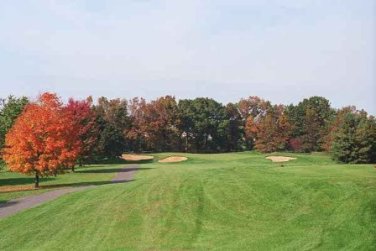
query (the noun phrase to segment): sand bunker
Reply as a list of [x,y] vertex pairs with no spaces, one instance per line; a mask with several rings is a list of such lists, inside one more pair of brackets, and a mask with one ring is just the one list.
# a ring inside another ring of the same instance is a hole
[[155,157],[146,155],[130,154],[123,154],[122,157],[124,160],[129,161],[141,161],[150,160],[155,159],[153,158]]
[[273,162],[286,162],[291,160],[295,160],[296,158],[281,156],[269,156],[265,158],[268,159],[272,161]]
[[164,159],[158,161],[158,162],[163,163],[172,163],[186,161],[188,158],[180,156],[170,156],[172,157],[168,157]]

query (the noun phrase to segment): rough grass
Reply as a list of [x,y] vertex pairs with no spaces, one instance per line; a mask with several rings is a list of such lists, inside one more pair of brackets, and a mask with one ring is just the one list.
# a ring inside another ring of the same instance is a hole
[[[325,154],[292,154],[287,156],[298,157],[295,161],[279,164],[266,160],[263,154],[249,153],[187,155],[189,161],[173,164],[154,163],[143,164],[134,181],[129,183],[104,185],[88,190],[67,195],[51,202],[4,219],[0,221],[0,250],[168,250],[314,250],[376,250],[376,169],[371,165],[339,165],[332,162]],[[171,154],[158,154],[155,159],[160,159]],[[104,167],[95,167],[99,175]]]

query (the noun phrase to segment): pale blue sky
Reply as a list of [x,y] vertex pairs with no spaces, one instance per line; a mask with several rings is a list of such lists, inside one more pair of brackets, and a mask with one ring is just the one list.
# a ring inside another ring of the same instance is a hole
[[295,103],[305,97],[319,95],[327,97],[335,107],[353,104],[376,115],[376,0],[247,0],[208,1],[203,0],[157,1],[140,0],[136,1],[112,0],[54,1],[0,0],[0,98],[10,94],[34,96],[43,91],[55,91],[65,98],[70,96],[81,98],[89,95],[127,98],[142,96],[149,99],[168,94],[174,95],[178,98],[190,98],[207,95],[224,103],[252,95],[257,95],[270,100],[274,103]]

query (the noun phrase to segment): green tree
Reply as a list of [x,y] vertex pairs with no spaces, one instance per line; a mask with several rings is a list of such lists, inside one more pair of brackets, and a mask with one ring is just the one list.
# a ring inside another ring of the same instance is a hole
[[0,99],[0,149],[4,146],[5,136],[6,134],[13,125],[18,116],[20,115],[23,110],[25,106],[29,102],[27,98],[23,97],[17,98],[13,96],[9,96],[8,98],[4,99]]
[[219,103],[212,99],[206,98],[197,98],[193,100],[180,100],[178,105],[180,114],[181,122],[180,128],[186,138],[188,151],[207,152],[225,151],[226,146],[226,128],[228,128],[228,120],[226,120],[225,108]]
[[341,162],[348,163],[371,163],[376,161],[375,153],[376,147],[376,122],[373,116],[368,117],[366,112],[362,111],[358,111],[354,112],[348,112],[345,116],[337,131],[335,132],[332,147],[333,158]]
[[376,163],[375,153],[376,155],[376,120],[372,117],[367,118],[367,113],[362,112],[360,116],[359,124],[357,126],[355,134],[356,150],[357,159],[356,162],[359,163]]
[[322,150],[325,136],[329,133],[329,128],[328,126],[334,115],[334,110],[331,108],[328,100],[322,97],[316,96],[305,99],[296,106],[290,105],[286,108],[286,112],[289,122],[292,126],[292,132],[291,136],[293,140],[299,141],[299,148],[291,150],[306,152],[317,151]]
[[122,155],[126,149],[125,148],[125,144],[123,135],[121,131],[117,127],[112,124],[105,121],[104,122],[105,123],[101,124],[102,128],[102,130],[100,133],[100,137],[98,143],[98,147],[97,149],[99,154],[104,157],[118,157]]
[[236,104],[230,103],[226,105],[225,110],[225,115],[227,122],[228,120],[228,125],[226,129],[226,151],[236,151],[243,150],[245,146],[244,123],[242,119],[242,117],[238,108]]
[[324,138],[324,142],[322,146],[324,151],[328,152],[331,152],[334,139],[336,133],[337,133],[341,126],[345,118],[348,113],[356,113],[356,107],[354,106],[348,106],[335,111],[335,114],[329,123],[328,128],[328,132],[326,136]]
[[126,100],[118,99],[113,99],[109,100],[104,97],[98,98],[98,104],[93,107],[93,110],[95,114],[97,127],[99,131],[98,136],[97,143],[96,152],[99,156],[106,157],[117,157],[121,155],[130,146],[127,144],[126,137],[127,132],[130,126],[130,121],[128,115],[127,104]]

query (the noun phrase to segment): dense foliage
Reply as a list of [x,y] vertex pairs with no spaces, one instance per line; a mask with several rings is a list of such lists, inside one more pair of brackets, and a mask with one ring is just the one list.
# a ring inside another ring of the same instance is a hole
[[74,115],[70,106],[64,106],[55,94],[45,93],[39,97],[37,101],[27,104],[23,111],[16,120],[13,126],[8,132],[6,136],[3,157],[8,167],[12,171],[35,175],[35,186],[39,187],[39,177],[53,175],[64,172],[65,169],[73,167],[76,163],[77,159],[81,152],[82,144],[80,138],[81,127],[79,122]]
[[251,131],[247,133],[254,138],[255,144],[255,148],[262,152],[271,152],[283,150],[287,149],[288,140],[291,133],[291,126],[286,116],[283,112],[283,106],[279,106],[275,105],[270,107],[269,108],[265,115],[256,119],[249,117],[247,121],[247,125],[246,129]]
[[[68,104],[64,107],[65,111],[72,120],[72,126],[78,131],[74,132],[77,134],[77,139],[80,143],[80,148],[78,152],[77,158],[81,166],[85,162],[90,161],[97,143],[98,132],[98,126],[95,119],[95,114],[92,108],[92,100],[90,97],[86,100],[78,101],[73,99],[69,99]],[[74,165],[72,165],[72,171],[74,171]]]
[[8,98],[4,99],[0,99],[0,149],[3,147],[5,139],[6,134],[13,125],[16,119],[23,110],[25,106],[28,102],[28,99],[25,97],[17,98],[13,96],[9,96]]
[[[198,152],[224,152],[248,150],[255,149],[261,152],[288,151],[297,152],[327,151],[333,153],[333,158],[341,162],[353,162],[358,163],[375,162],[375,119],[364,111],[359,111],[353,107],[349,107],[338,110],[331,108],[329,100],[322,97],[314,96],[303,100],[296,105],[277,105],[255,96],[242,99],[238,102],[224,105],[210,98],[202,98],[177,100],[172,96],[167,96],[148,101],[142,98],[134,98],[130,100],[120,99],[108,99],[102,96],[94,105],[91,98],[81,101],[70,100],[64,109],[68,112],[74,121],[73,126],[80,128],[78,133],[81,144],[77,157],[80,163],[89,162],[95,156],[105,158],[115,158],[121,155],[124,151],[139,152],[156,152],[175,151]],[[7,121],[13,121],[22,110],[23,104],[28,102],[26,98],[16,99],[12,97],[8,99],[7,106],[3,105],[0,119],[7,117]],[[8,122],[1,125],[1,131],[4,135],[9,129],[12,123]]]
[[224,151],[226,148],[226,135],[225,135],[229,120],[226,119],[225,108],[219,103],[212,99],[206,98],[197,98],[193,100],[181,100],[179,103],[179,109],[181,113],[181,128],[183,137],[186,137],[186,147],[187,151],[200,152],[207,152]]
[[344,114],[340,125],[334,130],[333,135],[332,152],[334,158],[342,162],[349,163],[376,163],[376,120],[372,117],[369,118],[365,112],[348,112]]
[[113,157],[120,156],[126,149],[126,143],[125,136],[126,130],[129,126],[129,120],[127,110],[127,103],[125,100],[117,99],[109,100],[104,97],[98,98],[98,104],[93,107],[94,114],[97,125],[98,130],[97,137],[97,142],[96,147],[93,154],[98,155],[104,157]]
[[290,104],[286,109],[286,113],[290,122],[293,126],[290,137],[291,142],[290,147],[292,151],[303,152],[320,151],[324,142],[324,138],[327,133],[327,127],[335,112],[330,106],[330,104],[328,100],[322,97],[315,96],[308,99],[305,99],[296,106]]

